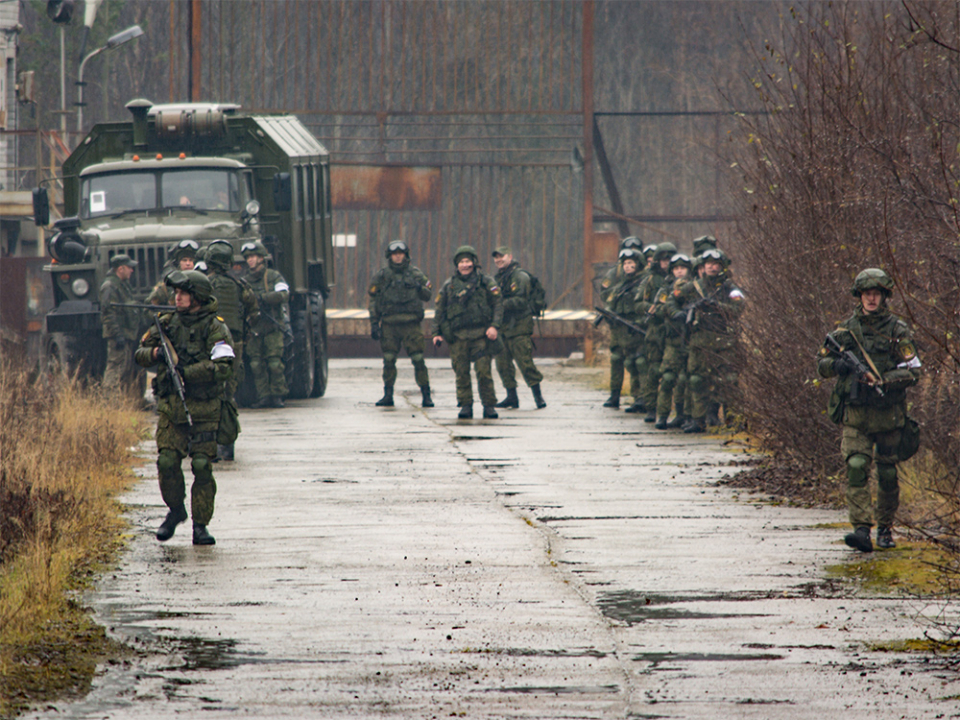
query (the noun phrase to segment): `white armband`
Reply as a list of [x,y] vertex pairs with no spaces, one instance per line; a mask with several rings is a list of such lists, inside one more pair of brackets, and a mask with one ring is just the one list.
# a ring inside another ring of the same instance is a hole
[[211,359],[215,361],[220,359],[229,358],[235,358],[235,353],[231,345],[224,341],[218,341],[213,347],[211,353]]
[[279,282],[274,286],[274,291],[277,292],[289,291],[289,285],[284,282]]

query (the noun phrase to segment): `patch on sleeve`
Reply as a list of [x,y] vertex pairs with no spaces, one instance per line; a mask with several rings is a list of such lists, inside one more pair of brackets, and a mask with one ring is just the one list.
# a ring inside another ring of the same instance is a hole
[[606,279],[602,281],[601,286],[601,287],[605,289],[610,287],[611,283],[610,279]]
[[374,284],[372,284],[369,289],[369,291],[368,291],[371,296],[375,295],[377,291],[377,286]]
[[427,280],[425,287],[429,290],[432,289],[432,284],[430,280]]
[[738,289],[735,289],[730,292],[729,296],[731,300],[738,301],[742,301],[744,298],[743,292]]
[[901,358],[902,362],[897,365],[898,368],[905,368],[914,369],[922,367],[918,356],[915,344],[910,340],[904,340],[897,343],[897,349]]
[[501,294],[501,292],[499,286],[494,285],[490,290],[491,294],[495,295],[496,296]]
[[217,318],[220,322],[225,322],[224,318],[218,315]]
[[217,360],[227,358],[234,358],[235,356],[234,350],[226,341],[219,341],[213,345],[211,352],[211,360]]
[[142,343],[146,342],[149,338],[151,333],[150,330],[147,330],[142,337],[140,342]]

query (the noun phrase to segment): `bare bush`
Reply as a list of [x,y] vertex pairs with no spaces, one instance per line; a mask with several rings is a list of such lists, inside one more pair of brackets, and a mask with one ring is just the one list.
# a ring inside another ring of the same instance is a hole
[[812,3],[793,6],[781,16],[779,36],[754,49],[755,69],[750,79],[767,113],[741,117],[740,131],[731,138],[731,164],[738,176],[735,199],[741,218],[735,258],[752,302],[744,333],[748,354],[742,378],[745,407],[752,428],[770,449],[780,476],[813,484],[824,498],[837,493],[842,469],[837,428],[824,414],[829,389],[816,379],[814,356],[827,332],[852,312],[855,302],[849,291],[857,271],[872,266],[885,268],[897,285],[891,308],[913,326],[925,368],[921,384],[909,393],[909,413],[921,422],[925,452],[912,469],[919,482],[940,495],[942,503],[925,519],[943,541],[956,543],[960,530],[957,520],[957,470],[960,465],[960,175],[958,153],[960,110],[960,10],[955,2],[932,1],[895,3]]

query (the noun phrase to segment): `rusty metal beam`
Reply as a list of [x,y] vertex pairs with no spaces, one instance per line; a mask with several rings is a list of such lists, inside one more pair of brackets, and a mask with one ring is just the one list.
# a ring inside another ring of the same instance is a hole
[[[594,116],[593,133],[594,147],[601,172],[607,191],[614,212],[620,215],[624,212],[620,195],[618,190],[599,127]],[[621,219],[616,219],[622,237],[626,237],[630,234],[627,223]]]
[[202,98],[202,54],[201,49],[203,45],[202,34],[202,5],[201,0],[191,0],[189,20],[189,56],[190,68],[188,94],[192,102],[200,102]]
[[[582,47],[581,60],[582,76],[581,80],[582,94],[583,130],[583,208],[583,279],[582,283],[585,305],[590,308],[593,304],[592,289],[592,267],[589,261],[593,238],[593,152],[594,116],[594,0],[584,0],[582,8]],[[585,337],[584,351],[587,360],[591,360],[593,349],[589,332]]]

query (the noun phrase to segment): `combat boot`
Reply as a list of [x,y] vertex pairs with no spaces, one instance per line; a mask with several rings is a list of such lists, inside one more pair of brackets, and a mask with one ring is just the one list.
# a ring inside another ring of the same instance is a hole
[[262,409],[270,407],[270,405],[272,398],[269,396],[263,396],[250,406],[254,409]]
[[531,390],[537,409],[541,409],[546,407],[546,403],[542,396],[540,387],[539,383],[535,385],[531,386]]
[[226,445],[217,445],[217,458],[222,461],[229,462],[234,460],[234,444]]
[[460,410],[458,414],[458,419],[473,419],[473,410],[472,405],[463,405]]
[[269,398],[269,403],[266,407],[275,408],[285,408],[285,403],[282,397],[278,396],[273,396]]
[[670,429],[682,428],[690,419],[689,417],[684,414],[677,414],[672,421],[667,422],[667,428]]
[[644,422],[648,423],[652,423],[656,422],[657,418],[655,410],[651,410],[647,412],[644,418]]
[[635,414],[642,413],[646,412],[646,407],[644,403],[640,400],[635,400],[632,404],[625,409],[625,413]]
[[169,510],[165,519],[156,532],[156,537],[160,542],[164,542],[172,538],[175,532],[177,525],[186,520],[188,516],[184,506]]
[[888,526],[878,526],[877,535],[877,547],[884,549],[891,549],[897,547],[892,537],[892,528]]
[[873,551],[873,547],[870,536],[870,526],[857,526],[855,531],[846,535],[844,539],[845,544],[852,548],[860,551],[864,553],[869,553]]
[[611,394],[609,398],[604,402],[602,406],[606,408],[611,408],[618,409],[620,405],[620,396],[617,394]]
[[484,406],[482,415],[484,419],[496,419],[499,417],[498,414],[493,406]]
[[384,388],[384,396],[374,404],[377,406],[384,407],[394,407],[393,388],[394,387],[385,385]]
[[214,545],[215,541],[214,537],[208,533],[205,525],[194,523],[193,528],[193,545]]
[[667,420],[667,416],[661,416],[656,419],[655,428],[661,430],[666,430],[668,427]]
[[432,400],[431,395],[431,390],[428,385],[421,388],[422,398],[422,408],[431,408],[435,406]]
[[510,408],[515,409],[519,408],[519,401],[516,388],[507,388],[506,391],[507,394],[505,399],[495,405],[494,407],[501,408]]
[[708,410],[706,418],[706,423],[707,427],[716,427],[720,425],[719,414],[719,405],[715,403],[711,403]]
[[683,426],[683,432],[687,434],[696,433],[704,433],[706,429],[706,425],[705,418],[701,417],[702,418],[691,418],[687,424]]

